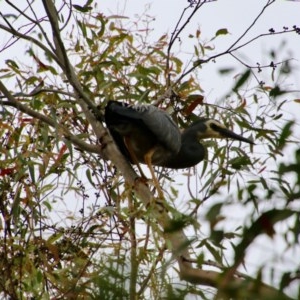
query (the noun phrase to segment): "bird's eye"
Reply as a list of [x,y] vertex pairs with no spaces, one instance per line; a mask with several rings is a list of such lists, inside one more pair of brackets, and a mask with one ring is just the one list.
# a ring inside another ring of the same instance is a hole
[[218,125],[214,123],[211,123],[209,124],[211,129],[214,131],[218,132],[219,130],[219,126]]

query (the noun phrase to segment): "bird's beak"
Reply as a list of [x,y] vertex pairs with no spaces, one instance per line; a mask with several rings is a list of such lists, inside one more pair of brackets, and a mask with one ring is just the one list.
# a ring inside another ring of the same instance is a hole
[[226,128],[221,127],[217,126],[219,127],[214,129],[219,132],[220,136],[224,137],[225,138],[229,138],[237,140],[248,143],[254,145],[255,143],[253,141],[242,136],[237,134],[230,130]]

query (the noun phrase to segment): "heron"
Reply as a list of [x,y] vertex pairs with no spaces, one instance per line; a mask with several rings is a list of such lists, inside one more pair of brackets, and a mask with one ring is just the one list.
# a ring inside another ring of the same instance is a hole
[[149,168],[152,177],[160,195],[162,195],[154,171],[153,166],[159,166],[174,169],[180,169],[189,168],[196,165],[204,159],[206,155],[206,149],[200,142],[201,139],[210,138],[229,138],[251,144],[255,144],[251,140],[235,133],[227,128],[216,120],[205,118],[200,119],[193,123],[181,132],[176,124],[167,112],[155,106],[143,104],[137,105],[130,105],[123,102],[114,101],[110,100],[105,108],[105,122],[112,137],[120,151],[131,164],[136,164],[143,178],[145,177],[140,167],[140,163],[146,164]]

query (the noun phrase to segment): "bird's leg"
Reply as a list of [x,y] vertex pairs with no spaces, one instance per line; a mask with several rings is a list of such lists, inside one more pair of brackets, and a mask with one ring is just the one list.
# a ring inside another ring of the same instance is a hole
[[155,148],[153,148],[147,153],[146,154],[144,157],[145,162],[149,168],[153,181],[158,193],[159,198],[162,199],[164,198],[164,195],[162,190],[159,184],[157,177],[155,175],[154,170],[152,164],[152,157],[155,151]]
[[[156,148],[152,149],[144,156],[144,160],[148,167],[150,171],[154,185],[156,188],[160,199],[163,199],[164,197],[162,190],[156,177],[154,171],[152,164],[152,158],[154,151],[155,153],[155,149]],[[124,142],[129,153],[133,163],[136,164],[139,170],[141,176],[145,183],[148,181],[141,168],[138,160],[132,148],[131,142],[129,137],[124,137]]]
[[141,168],[138,160],[135,154],[134,153],[134,152],[131,145],[130,138],[126,137],[124,137],[124,142],[129,153],[133,163],[136,164],[139,170],[141,177],[147,181],[147,177],[144,174]]

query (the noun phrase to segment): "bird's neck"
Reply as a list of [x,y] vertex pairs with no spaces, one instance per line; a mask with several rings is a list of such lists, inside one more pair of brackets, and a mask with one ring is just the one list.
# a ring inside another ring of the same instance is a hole
[[184,168],[188,168],[196,165],[203,160],[206,154],[206,151],[204,147],[198,140],[197,135],[192,132],[187,131],[182,134],[181,146],[180,150],[177,154],[173,156],[166,162],[165,167],[177,169]]

